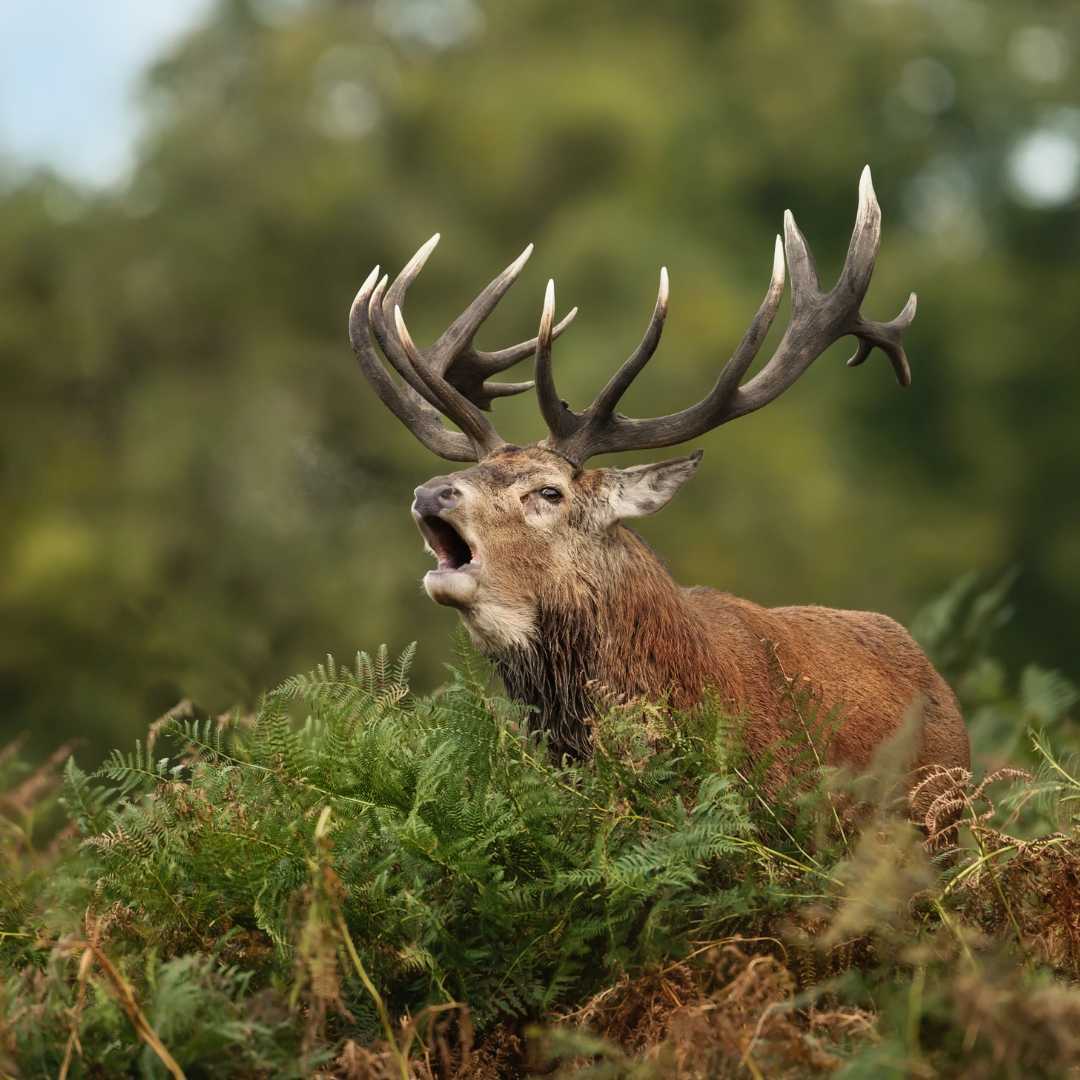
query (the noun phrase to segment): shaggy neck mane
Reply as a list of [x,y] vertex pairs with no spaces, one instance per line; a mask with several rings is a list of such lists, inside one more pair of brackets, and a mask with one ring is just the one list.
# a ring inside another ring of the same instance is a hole
[[618,526],[598,557],[575,569],[571,582],[560,582],[539,600],[535,630],[529,642],[497,651],[492,657],[510,695],[538,710],[533,722],[548,733],[552,751],[579,756],[589,753],[590,732],[587,720],[617,689],[621,698],[646,697],[670,702],[674,707],[687,707],[701,698],[705,673],[711,668],[706,630],[685,601],[683,593],[648,546],[631,530]]

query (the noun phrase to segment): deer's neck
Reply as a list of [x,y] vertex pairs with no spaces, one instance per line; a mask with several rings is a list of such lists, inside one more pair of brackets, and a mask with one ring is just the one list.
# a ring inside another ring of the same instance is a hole
[[619,526],[598,558],[576,569],[571,580],[555,584],[539,603],[534,631],[527,643],[513,645],[492,656],[510,695],[538,711],[534,722],[548,732],[553,751],[582,755],[589,750],[588,718],[611,697],[665,699],[677,707],[685,707],[699,700],[710,667],[706,634],[680,589],[648,546],[631,531]]

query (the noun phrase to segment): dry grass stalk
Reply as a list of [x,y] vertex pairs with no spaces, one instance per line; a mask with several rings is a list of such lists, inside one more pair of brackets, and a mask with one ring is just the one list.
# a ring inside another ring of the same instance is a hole
[[127,1016],[140,1039],[147,1044],[175,1080],[186,1080],[185,1074],[148,1021],[139,1004],[131,987],[101,948],[101,939],[104,928],[104,920],[95,918],[88,909],[84,920],[86,941],[74,943],[73,948],[82,950],[78,972],[78,994],[76,1005],[72,1011],[71,1030],[60,1073],[60,1080],[65,1080],[75,1050],[81,1051],[78,1038],[79,1018],[85,1003],[85,991],[92,967],[95,961],[105,977],[104,984]]

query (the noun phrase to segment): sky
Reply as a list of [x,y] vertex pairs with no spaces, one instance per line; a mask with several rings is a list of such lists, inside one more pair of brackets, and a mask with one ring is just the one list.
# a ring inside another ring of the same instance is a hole
[[177,36],[196,23],[210,7],[212,0],[0,0],[0,158],[17,165],[49,164],[72,177],[99,186],[124,180],[131,164],[140,116],[135,93],[139,74]]

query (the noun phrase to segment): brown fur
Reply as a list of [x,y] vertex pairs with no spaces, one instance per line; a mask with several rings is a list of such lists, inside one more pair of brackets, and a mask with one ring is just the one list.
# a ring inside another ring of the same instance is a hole
[[[539,445],[503,450],[473,468],[428,483],[452,482],[462,494],[461,504],[444,515],[468,541],[481,568],[477,596],[460,611],[476,644],[493,659],[512,696],[534,706],[556,752],[587,753],[589,717],[596,685],[621,695],[667,700],[674,707],[687,708],[711,692],[730,709],[747,717],[748,746],[756,754],[778,744],[797,692],[811,695],[818,715],[836,709],[837,725],[824,754],[826,762],[864,770],[878,747],[899,729],[910,709],[921,709],[922,729],[913,767],[968,765],[968,736],[954,694],[904,628],[885,615],[814,607],[766,608],[712,588],[680,588],[643,540],[613,517],[619,509],[637,516],[662,507],[697,464],[669,463],[642,479],[631,470],[581,470]],[[549,506],[537,493],[548,484],[565,494],[558,506]],[[686,473],[669,483],[671,465]]]

